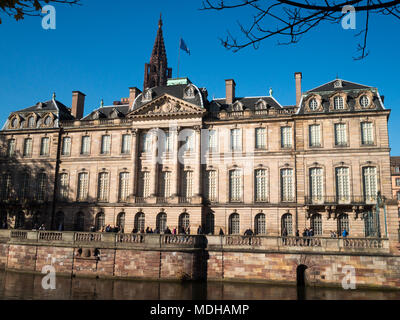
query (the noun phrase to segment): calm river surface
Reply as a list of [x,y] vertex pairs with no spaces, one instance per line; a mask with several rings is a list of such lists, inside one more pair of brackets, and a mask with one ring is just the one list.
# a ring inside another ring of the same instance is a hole
[[207,283],[189,282],[184,283],[172,282],[128,281],[119,280],[73,279],[57,277],[56,282],[56,290],[44,290],[41,285],[42,275],[32,275],[6,272],[0,272],[0,299],[13,300],[142,300],[233,300],[241,299],[246,300],[295,300],[299,299],[316,300],[357,300],[361,299],[394,300],[400,300],[400,291],[386,291],[364,290],[347,291],[339,289],[308,288],[301,292],[295,287],[258,284],[217,283],[211,282]]

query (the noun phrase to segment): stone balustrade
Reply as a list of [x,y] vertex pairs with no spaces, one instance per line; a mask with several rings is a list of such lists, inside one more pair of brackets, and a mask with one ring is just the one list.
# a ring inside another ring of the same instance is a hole
[[0,230],[0,242],[21,243],[37,243],[61,246],[72,246],[76,247],[96,245],[96,247],[151,248],[204,248],[210,250],[235,250],[239,251],[244,250],[283,252],[293,251],[323,253],[327,252],[338,253],[356,253],[385,254],[390,253],[389,246],[389,240],[382,238],[336,238],[314,237],[283,237],[261,236],[250,236],[230,235],[224,236],[202,235],[140,234],[73,232],[32,231],[16,230]]

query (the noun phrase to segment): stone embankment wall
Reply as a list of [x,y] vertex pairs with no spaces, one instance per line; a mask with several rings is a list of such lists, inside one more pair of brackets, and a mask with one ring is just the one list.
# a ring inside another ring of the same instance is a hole
[[382,239],[330,239],[326,238],[303,240],[276,237],[206,236],[139,235],[94,234],[86,233],[61,233],[18,231],[1,231],[0,236],[0,268],[15,271],[40,273],[45,265],[53,265],[58,275],[89,277],[164,280],[201,280],[264,282],[288,284],[296,284],[303,271],[307,285],[340,286],[349,274],[348,267],[354,267],[356,287],[400,288],[400,256],[390,253],[388,240]]

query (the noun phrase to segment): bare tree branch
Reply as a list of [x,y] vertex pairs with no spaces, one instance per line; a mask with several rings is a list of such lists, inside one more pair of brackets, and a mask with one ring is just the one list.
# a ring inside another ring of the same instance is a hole
[[[273,37],[277,38],[280,45],[297,43],[304,34],[316,28],[323,22],[340,23],[346,13],[341,12],[345,6],[353,6],[356,12],[364,14],[366,18],[365,23],[365,27],[355,36],[362,38],[362,43],[357,45],[357,51],[360,55],[353,58],[356,60],[364,59],[369,54],[367,42],[369,27],[369,23],[372,15],[379,15],[390,16],[400,20],[400,0],[350,0],[346,1],[326,0],[304,0],[204,0],[200,10],[214,10],[219,11],[227,9],[236,9],[240,10],[246,7],[255,10],[251,20],[247,28],[240,20],[238,23],[240,31],[244,39],[239,40],[228,30],[226,39],[220,39],[224,47],[235,52],[252,45],[256,50],[262,41]],[[282,43],[279,39],[281,38],[287,38]]]

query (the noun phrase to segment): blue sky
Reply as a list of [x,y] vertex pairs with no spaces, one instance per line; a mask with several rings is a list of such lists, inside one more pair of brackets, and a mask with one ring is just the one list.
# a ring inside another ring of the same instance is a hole
[[181,52],[181,76],[188,76],[196,85],[207,87],[210,97],[223,97],[225,93],[224,79],[234,78],[237,84],[237,95],[242,96],[266,95],[271,87],[277,100],[284,105],[295,104],[294,72],[303,71],[303,91],[308,90],[333,79],[338,75],[343,79],[377,87],[385,98],[385,106],[392,110],[389,126],[392,155],[400,155],[400,131],[397,126],[400,119],[398,108],[400,101],[399,87],[400,69],[399,57],[400,43],[399,23],[393,19],[374,16],[371,22],[369,38],[370,55],[362,61],[354,61],[358,39],[353,36],[362,29],[362,17],[358,17],[358,30],[345,30],[335,24],[324,24],[303,37],[299,44],[287,46],[277,46],[278,39],[271,39],[263,42],[258,50],[247,48],[237,53],[226,50],[220,45],[219,37],[223,37],[228,29],[232,32],[238,34],[237,20],[246,19],[248,13],[235,10],[215,12],[198,10],[201,6],[201,0],[182,1],[178,0],[129,1],[123,0],[82,0],[83,5],[78,7],[56,5],[57,15],[57,30],[43,30],[39,17],[29,17],[19,23],[5,17],[0,29],[0,120],[3,124],[11,111],[31,106],[37,102],[49,100],[55,90],[58,100],[70,107],[72,90],[79,90],[87,94],[85,114],[98,107],[102,98],[108,104],[127,96],[129,86],[143,87],[144,62],[149,60],[157,29],[159,14],[163,14],[164,25],[163,29],[169,64],[176,77],[179,40],[182,36],[191,51],[191,56]]

